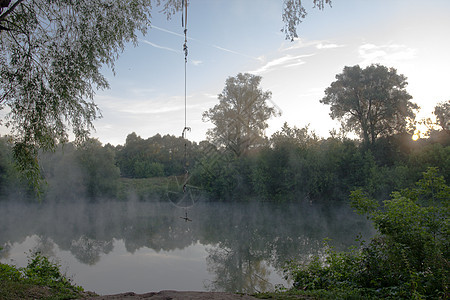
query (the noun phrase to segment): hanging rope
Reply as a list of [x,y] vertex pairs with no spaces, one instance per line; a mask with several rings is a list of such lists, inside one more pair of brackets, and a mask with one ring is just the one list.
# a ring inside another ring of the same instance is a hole
[[182,27],[184,28],[184,32],[185,40],[183,45],[183,49],[185,58],[184,71],[184,128],[182,133],[182,137],[184,140],[184,160],[185,178],[183,186],[183,192],[186,193],[188,177],[189,175],[188,167],[187,152],[187,144],[186,133],[192,129],[187,126],[187,64],[188,60],[187,59],[188,55],[187,38],[187,14],[188,0],[182,0]]
[[182,27],[184,30],[184,41],[183,48],[185,65],[184,69],[184,127],[182,133],[182,137],[184,141],[184,168],[185,172],[181,183],[181,176],[171,176],[168,181],[167,192],[167,196],[169,200],[174,206],[185,210],[185,217],[179,217],[187,222],[192,221],[188,216],[188,209],[194,206],[199,198],[200,189],[198,187],[188,184],[190,176],[189,171],[188,152],[187,145],[188,141],[186,136],[188,131],[191,131],[191,128],[187,126],[187,64],[188,60],[187,31],[187,14],[188,0],[182,0]]

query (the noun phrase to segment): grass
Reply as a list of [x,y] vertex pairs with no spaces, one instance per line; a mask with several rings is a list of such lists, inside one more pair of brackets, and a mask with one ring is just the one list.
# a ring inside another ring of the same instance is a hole
[[150,178],[119,178],[119,187],[118,198],[123,200],[127,199],[131,196],[136,196],[139,201],[154,199],[160,199],[166,193],[167,187],[168,182],[166,177],[154,177]]

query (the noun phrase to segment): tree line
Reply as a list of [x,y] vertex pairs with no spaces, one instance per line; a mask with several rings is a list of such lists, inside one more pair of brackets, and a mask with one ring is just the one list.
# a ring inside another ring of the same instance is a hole
[[[421,120],[429,127],[428,138],[413,142],[411,138],[415,129],[415,112],[418,108],[406,90],[406,76],[397,73],[396,69],[374,64],[363,69],[358,66],[345,67],[326,91],[322,103],[330,106],[330,117],[341,121],[341,131],[331,131],[329,138],[320,138],[307,126],[303,128],[292,127],[287,123],[270,137],[265,136],[268,119],[279,114],[275,107],[269,105],[271,93],[260,88],[261,77],[247,73],[227,78],[223,92],[218,96],[219,103],[203,113],[204,121],[209,121],[215,126],[207,132],[207,140],[197,143],[181,137],[157,135],[144,139],[134,133],[129,134],[124,145],[113,146],[109,144],[103,146],[98,140],[90,139],[83,142],[60,143],[54,152],[41,152],[40,157],[40,173],[48,184],[42,193],[51,198],[69,198],[86,197],[92,199],[117,196],[124,179],[166,178],[172,176],[183,176],[181,185],[195,188],[206,196],[217,200],[244,199],[256,198],[268,200],[344,200],[353,189],[364,187],[374,197],[384,197],[392,190],[406,187],[416,181],[427,167],[439,167],[447,181],[449,177],[449,139],[450,101],[440,103],[435,107],[436,122]],[[21,178],[15,169],[24,170],[19,164],[12,162],[17,145],[14,141],[5,137],[2,141],[1,171],[2,175],[1,189],[5,194],[9,186],[17,186]],[[350,131],[360,137],[352,140],[346,136]],[[161,198],[164,193],[164,188],[152,192]],[[29,188],[11,190],[26,190],[29,195]]]
[[[443,139],[442,131],[436,131],[427,139],[412,141],[410,135],[397,135],[381,139],[375,144],[373,149],[365,149],[361,141],[336,137],[321,138],[308,128],[296,128],[285,124],[280,131],[273,134],[266,144],[254,149],[245,156],[237,157],[232,152],[223,152],[208,141],[197,143],[169,135],[162,136],[158,134],[145,140],[134,133],[129,134],[124,145],[102,145],[98,140],[92,139],[78,146],[72,143],[59,145],[55,152],[44,152],[40,155],[42,172],[46,182],[42,199],[62,201],[78,201],[82,198],[97,199],[117,197],[123,180],[158,180],[164,184],[166,177],[184,175],[187,165],[189,172],[189,184],[198,188],[211,199],[225,201],[254,199],[284,201],[345,201],[352,190],[363,187],[371,196],[382,199],[394,190],[408,187],[420,178],[422,172],[428,167],[438,167],[448,184],[450,171],[450,145],[448,137]],[[1,199],[12,198],[35,198],[34,190],[24,181],[15,167],[12,157],[12,145],[3,136],[0,140],[0,187]],[[159,199],[165,196],[163,187],[158,193]],[[185,162],[185,143],[189,151]]]

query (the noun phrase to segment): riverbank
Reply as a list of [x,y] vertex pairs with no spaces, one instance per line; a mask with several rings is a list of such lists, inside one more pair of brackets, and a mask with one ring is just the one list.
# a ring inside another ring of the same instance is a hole
[[153,292],[142,294],[136,294],[132,292],[113,295],[109,295],[86,298],[82,298],[80,299],[93,300],[116,300],[123,299],[127,300],[136,299],[165,300],[232,300],[241,300],[264,299],[278,299],[283,300],[304,299],[305,300],[320,299],[315,297],[309,296],[301,292],[290,291],[270,293],[260,293],[252,295],[242,294],[237,294],[222,292],[210,292],[188,291],[179,291],[165,290],[158,292]]
[[249,295],[236,294],[221,292],[209,292],[187,291],[177,291],[165,290],[167,291],[153,292],[142,294],[136,294],[132,292],[113,295],[98,296],[94,297],[81,298],[81,299],[94,300],[116,300],[127,299],[125,300],[138,299],[165,300],[169,299],[178,300],[195,300],[193,299],[204,300],[208,299],[215,300],[247,300],[258,299],[254,297]]

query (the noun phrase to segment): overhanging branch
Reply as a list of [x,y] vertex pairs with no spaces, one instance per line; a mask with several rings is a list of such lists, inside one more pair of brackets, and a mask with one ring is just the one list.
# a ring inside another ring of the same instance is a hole
[[[19,4],[25,0],[17,0],[12,6],[3,13],[0,16],[0,22],[5,21],[7,16],[12,13]],[[2,6],[8,4],[7,6],[3,6],[5,7],[9,6],[10,0],[8,1],[1,1],[0,4],[2,4]],[[1,28],[0,27],[0,31],[6,29]]]

